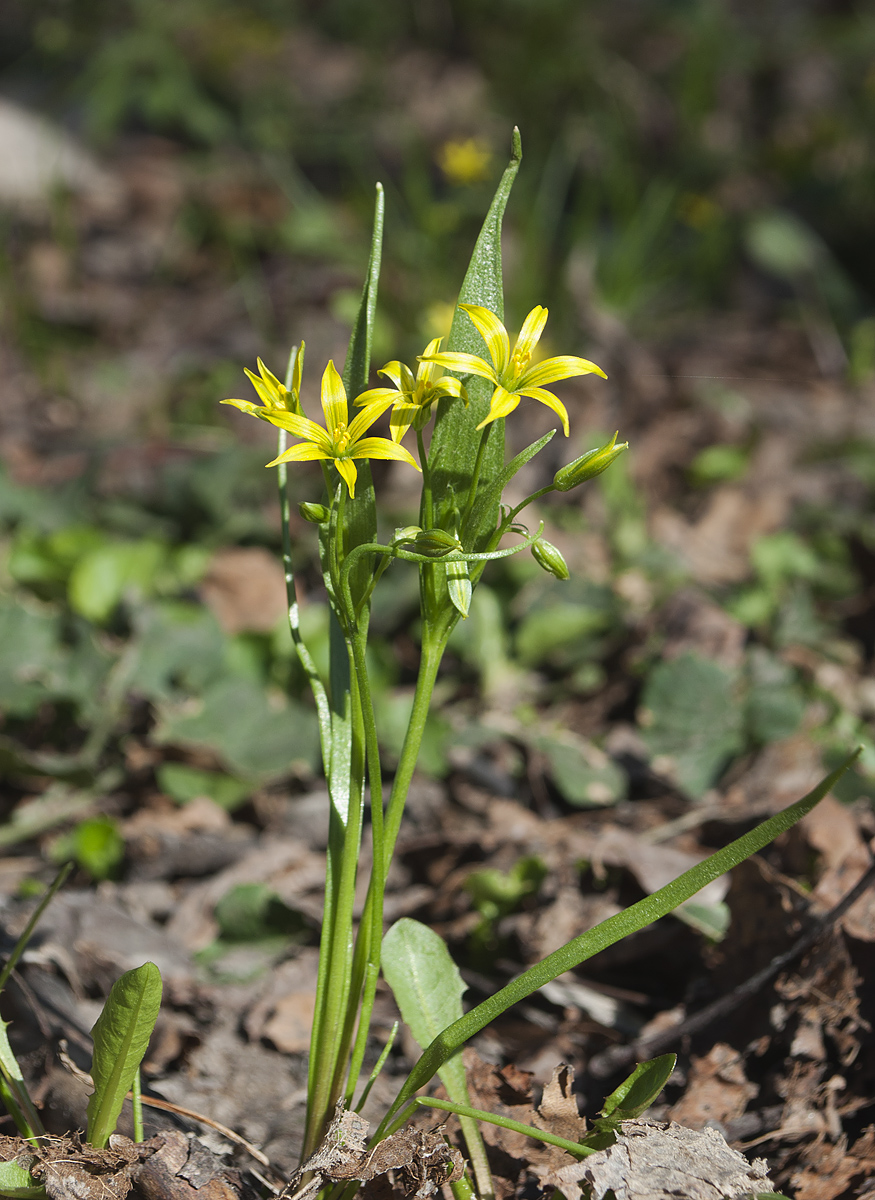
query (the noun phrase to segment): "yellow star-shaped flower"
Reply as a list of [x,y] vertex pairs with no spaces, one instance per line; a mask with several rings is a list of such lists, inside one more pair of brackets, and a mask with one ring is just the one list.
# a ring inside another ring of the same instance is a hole
[[396,360],[391,361],[377,372],[394,382],[395,388],[375,388],[360,394],[355,401],[356,406],[369,406],[376,403],[386,407],[388,403],[394,404],[390,420],[390,431],[393,440],[399,443],[411,425],[418,431],[422,430],[430,418],[432,406],[444,396],[461,397],[467,405],[467,393],[457,378],[445,375],[436,378],[437,366],[426,359],[438,351],[442,338],[435,338],[427,347],[418,367],[416,377],[406,365]]
[[278,412],[291,412],[300,414],[301,410],[299,398],[305,346],[303,342],[295,358],[291,391],[286,388],[283,383],[267,369],[261,358],[256,359],[260,375],[257,376],[245,367],[244,372],[249,378],[262,402],[262,406],[240,399],[227,399],[221,403],[232,405],[249,414],[270,420],[271,414]]
[[[362,436],[394,399],[369,405],[348,425],[348,403],[343,381],[330,360],[321,379],[321,400],[325,421],[325,429],[299,412],[263,408],[255,412],[258,416],[304,440],[288,449],[266,466],[292,461],[332,460],[348,488],[350,496],[354,497],[357,474],[354,459],[393,459],[407,462],[418,470],[419,466],[407,450],[389,439]],[[224,401],[240,407],[239,401]]]
[[428,353],[420,360],[465,374],[474,374],[489,380],[495,387],[487,416],[476,428],[481,429],[490,422],[506,416],[516,408],[523,396],[531,397],[548,406],[560,417],[565,435],[569,435],[569,423],[567,411],[561,401],[542,385],[591,372],[608,378],[596,364],[575,356],[556,356],[530,366],[533,353],[543,331],[548,315],[547,308],[536,306],[527,316],[512,352],[506,328],[494,313],[482,306],[464,304],[459,306],[469,317],[483,337],[492,361],[491,365],[479,356],[458,352]]

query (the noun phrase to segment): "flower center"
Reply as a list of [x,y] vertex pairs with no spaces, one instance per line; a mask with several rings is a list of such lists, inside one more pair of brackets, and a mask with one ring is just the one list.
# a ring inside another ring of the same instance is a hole
[[350,437],[349,432],[345,423],[341,422],[336,427],[334,431],[334,444],[335,450],[338,456],[342,455],[348,450],[350,443]]

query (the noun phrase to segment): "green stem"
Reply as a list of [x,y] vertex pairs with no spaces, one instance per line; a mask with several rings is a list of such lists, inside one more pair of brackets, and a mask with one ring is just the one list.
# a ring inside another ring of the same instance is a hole
[[424,444],[422,431],[417,428],[416,432],[418,451],[423,477],[422,487],[421,514],[422,527],[426,529],[434,528],[434,518],[431,475],[430,468]]
[[469,487],[467,500],[459,524],[460,535],[463,535],[466,523],[474,505],[486,445],[490,430],[490,425],[486,425],[482,431]]
[[[277,469],[282,535],[283,559],[288,610],[288,622],[294,646],[309,683],[316,705],[323,763],[326,769],[330,760],[331,720],[327,693],[308,648],[303,640],[300,627],[300,616],[291,557],[291,540],[289,523],[290,509],[287,482],[287,463],[280,463]],[[280,429],[278,437],[278,456],[284,452],[287,444],[287,431]]]
[[[315,1020],[309,1071],[308,1109],[302,1161],[313,1154],[342,1090],[342,1072],[339,1066],[342,1036],[349,1004],[353,953],[353,914],[356,878],[362,830],[364,764],[362,750],[364,738],[361,703],[357,675],[353,669],[350,674],[348,699],[351,730],[350,784],[346,820],[339,849],[339,867],[330,928],[323,923],[317,996],[318,1033]],[[352,657],[351,645],[347,640],[348,649]]]
[[144,1139],[143,1112],[140,1069],[137,1067],[132,1084],[131,1092],[132,1100],[133,1118],[134,1142],[141,1143]]
[[454,1113],[459,1116],[487,1122],[561,1148],[572,1154],[582,1157],[594,1153],[595,1150],[565,1138],[512,1119],[451,1101],[424,1097],[417,1097],[416,1104]]
[[21,955],[27,947],[34,930],[43,913],[48,905],[67,878],[73,866],[73,862],[68,862],[61,867],[54,879],[43,895],[0,973],[0,992],[1,994]]

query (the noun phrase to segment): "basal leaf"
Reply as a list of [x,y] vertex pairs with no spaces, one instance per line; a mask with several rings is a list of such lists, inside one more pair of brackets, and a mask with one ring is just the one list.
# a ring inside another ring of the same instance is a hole
[[13,1159],[12,1161],[0,1161],[0,1195],[16,1198],[16,1200],[36,1200],[46,1195],[44,1188],[33,1178],[28,1170]]
[[617,1122],[638,1117],[654,1102],[663,1089],[673,1070],[677,1059],[677,1054],[670,1053],[637,1065],[635,1069],[605,1101],[602,1111],[602,1116],[611,1118]]
[[87,1140],[95,1147],[104,1148],[114,1130],[125,1098],[147,1049],[160,1008],[162,989],[160,972],[155,964],[148,962],[140,967],[125,973],[113,986],[102,1011],[92,1031],[94,1048],[91,1072],[95,1090],[88,1104]]
[[[462,1017],[461,997],[466,988],[442,938],[427,926],[408,918],[401,918],[387,933],[382,944],[382,971],[393,992],[403,1018],[421,1047],[426,1047],[448,1026]],[[490,1171],[478,1125],[471,1116],[461,1116],[460,1120],[481,1197],[489,1197],[493,1193]],[[437,1071],[450,1099],[461,1105],[470,1106],[464,1063],[459,1055],[447,1059]]]

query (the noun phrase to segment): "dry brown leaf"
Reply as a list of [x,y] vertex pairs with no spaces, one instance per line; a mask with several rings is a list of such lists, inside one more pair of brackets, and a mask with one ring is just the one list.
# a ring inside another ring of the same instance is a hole
[[201,597],[214,614],[225,632],[232,634],[244,632],[271,632],[284,613],[287,605],[285,580],[282,566],[274,555],[260,547],[229,547],[219,551],[213,559],[199,589]]
[[[871,1195],[871,1182],[875,1177],[875,1126],[868,1126],[849,1151],[845,1137],[832,1145],[820,1139],[807,1149],[804,1156],[806,1167],[791,1178],[790,1185],[797,1200],[835,1200],[839,1197],[850,1195],[860,1196]],[[866,1188],[866,1180],[870,1181],[870,1187]]]
[[669,1110],[670,1120],[694,1129],[702,1129],[709,1121],[724,1123],[742,1114],[749,1100],[757,1094],[758,1088],[747,1080],[741,1055],[731,1047],[723,1043],[716,1043],[705,1058],[693,1058],[686,1088],[682,1098]]

